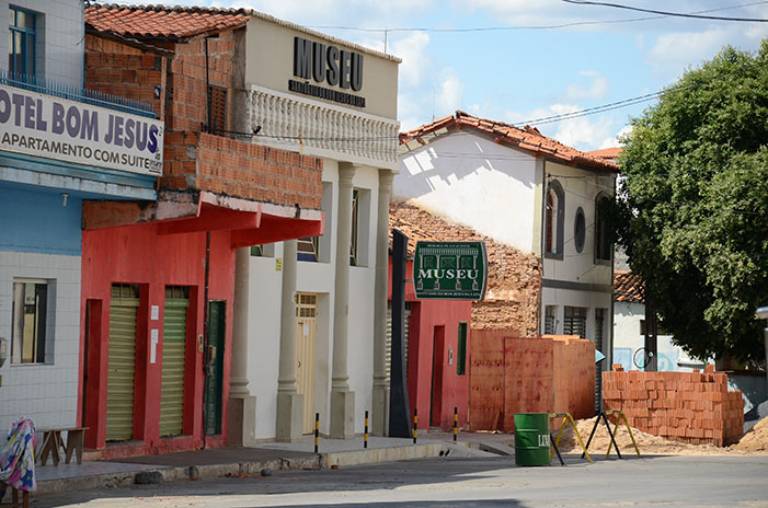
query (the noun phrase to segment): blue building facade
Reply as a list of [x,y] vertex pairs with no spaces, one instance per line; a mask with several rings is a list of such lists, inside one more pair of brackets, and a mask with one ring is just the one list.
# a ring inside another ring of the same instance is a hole
[[0,51],[7,50],[8,63],[0,62],[0,246],[0,435],[19,416],[30,416],[38,427],[68,427],[78,425],[82,385],[81,302],[81,262],[83,202],[90,200],[113,200],[152,201],[156,199],[155,183],[162,164],[162,125],[149,107],[83,90],[83,6],[79,0],[44,2],[28,0],[0,6],[9,35],[0,37]]

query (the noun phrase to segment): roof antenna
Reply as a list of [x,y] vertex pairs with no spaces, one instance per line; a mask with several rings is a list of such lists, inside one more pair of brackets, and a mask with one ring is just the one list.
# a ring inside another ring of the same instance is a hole
[[384,51],[385,55],[387,53],[388,43],[388,29],[385,28],[384,31]]

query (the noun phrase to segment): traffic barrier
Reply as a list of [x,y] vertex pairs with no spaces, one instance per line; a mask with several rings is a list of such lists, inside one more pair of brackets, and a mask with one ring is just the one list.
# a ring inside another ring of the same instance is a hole
[[368,410],[365,411],[364,422],[363,447],[366,449],[368,448],[369,426],[369,414]]
[[320,417],[319,413],[315,413],[315,417],[314,440],[314,453],[317,454],[319,453],[319,437],[320,421]]
[[453,442],[457,442],[458,438],[459,428],[458,424],[459,422],[458,412],[458,408],[454,406],[453,423]]
[[[574,438],[575,436],[577,442],[583,451],[583,455],[588,462],[592,463],[593,461],[584,443],[576,425],[574,418],[570,413],[567,412],[563,413],[551,413],[549,418],[563,418],[559,429],[552,444],[555,452],[559,453],[559,446],[561,437],[567,426],[570,426],[573,430]],[[549,456],[553,456],[551,452]]]
[[414,409],[414,412],[412,428],[412,434],[413,444],[417,444],[418,414],[417,409]]

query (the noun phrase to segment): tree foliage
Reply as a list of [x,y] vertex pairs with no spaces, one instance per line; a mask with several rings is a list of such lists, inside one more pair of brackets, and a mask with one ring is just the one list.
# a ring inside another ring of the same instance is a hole
[[762,324],[753,317],[756,307],[768,304],[768,40],[755,55],[728,48],[700,68],[688,72],[660,98],[660,102],[634,121],[621,158],[623,174],[622,199],[617,211],[619,242],[626,248],[632,270],[645,278],[648,296],[655,302],[664,326],[674,334],[675,342],[697,357],[732,355],[743,360],[763,359]]

